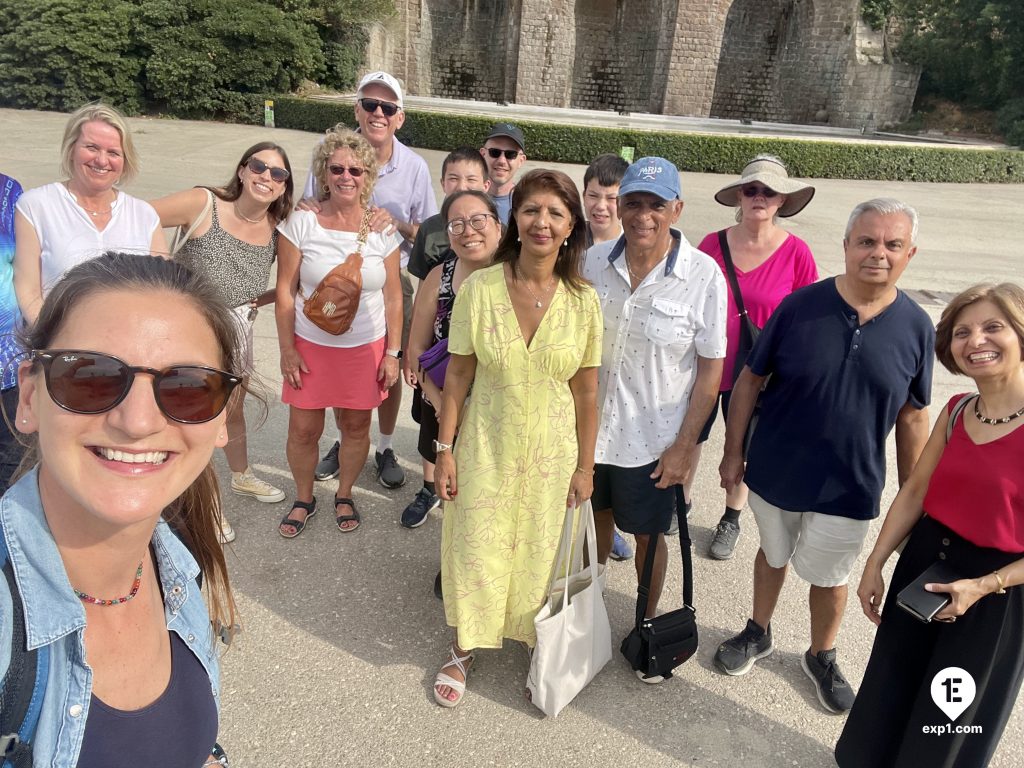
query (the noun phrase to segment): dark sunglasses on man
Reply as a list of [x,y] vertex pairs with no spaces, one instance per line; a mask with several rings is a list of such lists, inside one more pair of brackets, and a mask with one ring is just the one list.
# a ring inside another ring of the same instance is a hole
[[358,102],[363,110],[370,114],[374,114],[379,107],[385,117],[394,117],[401,108],[396,104],[389,102],[371,98],[359,98]]
[[520,150],[514,149],[502,149],[491,147],[486,149],[488,154],[492,159],[499,159],[503,154],[507,161],[515,160],[520,155]]

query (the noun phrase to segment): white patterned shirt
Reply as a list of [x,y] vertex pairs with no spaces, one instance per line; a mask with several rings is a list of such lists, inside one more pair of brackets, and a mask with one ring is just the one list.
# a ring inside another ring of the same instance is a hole
[[679,231],[672,229],[673,243],[665,257],[632,293],[625,258],[625,237],[592,246],[585,255],[584,276],[593,283],[601,302],[604,319],[604,330],[599,399],[600,418],[595,457],[597,462],[623,467],[638,467],[655,462],[676,439],[685,417],[696,376],[698,355],[709,359],[726,357],[726,284],[721,270],[712,258],[693,247]]

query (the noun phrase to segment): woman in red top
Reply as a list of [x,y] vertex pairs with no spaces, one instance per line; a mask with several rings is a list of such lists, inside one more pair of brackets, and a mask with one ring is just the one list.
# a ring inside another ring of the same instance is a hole
[[[997,747],[1024,677],[1024,591],[1018,588],[1024,578],[1024,288],[1006,283],[971,287],[952,300],[937,326],[936,350],[939,361],[952,372],[973,378],[979,395],[956,395],[940,414],[932,434],[912,474],[894,500],[862,576],[858,593],[866,616],[879,627],[862,686],[835,751],[840,768],[920,765],[964,768],[987,765]],[[949,594],[951,601],[927,624],[896,606],[896,594],[936,562],[942,562],[964,578],[948,583],[926,584],[926,591]],[[906,535],[911,535],[895,569],[882,614],[879,610],[885,590],[882,567]],[[933,701],[933,685],[937,695],[968,706],[952,721]],[[967,399],[946,440],[947,428],[954,406]],[[932,733],[931,725],[949,727],[951,732]],[[960,670],[940,675],[951,666]]]

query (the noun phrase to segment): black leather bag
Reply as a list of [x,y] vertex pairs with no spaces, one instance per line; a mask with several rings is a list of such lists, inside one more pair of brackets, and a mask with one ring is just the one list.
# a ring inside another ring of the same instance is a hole
[[698,646],[698,631],[693,604],[691,543],[689,535],[681,486],[677,486],[676,495],[679,518],[679,537],[683,566],[683,607],[650,619],[646,618],[655,553],[654,545],[648,548],[638,589],[635,627],[621,643],[620,650],[634,670],[640,670],[645,677],[661,676],[667,679],[673,676],[673,670],[693,656]]
[[[740,318],[740,338],[733,369],[731,373],[733,384],[737,380],[746,364],[747,359],[761,331],[750,318],[745,306],[738,282],[727,239],[727,230],[720,230],[718,234],[720,247],[726,268],[726,274]],[[747,456],[751,439],[759,418],[761,394],[759,394],[744,437],[743,456]],[[727,371],[724,375],[729,375]]]

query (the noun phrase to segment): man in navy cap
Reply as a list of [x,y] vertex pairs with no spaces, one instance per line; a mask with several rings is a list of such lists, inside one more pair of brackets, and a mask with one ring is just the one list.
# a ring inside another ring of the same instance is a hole
[[488,175],[491,186],[490,191],[498,211],[499,217],[503,225],[507,225],[511,210],[511,194],[516,182],[516,175],[526,160],[524,135],[520,128],[510,123],[496,123],[489,133],[480,151],[484,158],[488,168]]
[[[611,550],[614,526],[636,536],[636,566],[639,579],[649,546],[656,546],[647,617],[654,617],[666,572],[667,550],[663,536],[682,497],[682,485],[693,469],[696,442],[716,400],[726,349],[726,285],[721,271],[710,257],[690,245],[675,225],[683,209],[678,169],[665,158],[643,157],[628,168],[619,188],[618,209],[624,233],[616,240],[599,243],[588,250],[583,273],[601,296],[604,324],[594,491],[592,499],[598,531],[598,561],[605,562]],[[648,682],[661,682],[660,678],[641,678]]]

